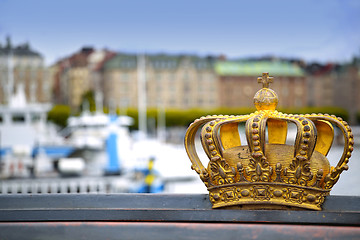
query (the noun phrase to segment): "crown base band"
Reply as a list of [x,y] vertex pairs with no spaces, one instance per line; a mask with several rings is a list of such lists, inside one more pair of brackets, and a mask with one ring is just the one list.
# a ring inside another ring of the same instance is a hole
[[330,190],[301,186],[295,186],[290,184],[272,183],[238,183],[234,184],[231,184],[208,188],[210,201],[212,202],[214,208],[226,208],[249,209],[287,209],[285,210],[294,209],[302,209],[321,210],[321,206],[325,199],[325,196],[329,195]]

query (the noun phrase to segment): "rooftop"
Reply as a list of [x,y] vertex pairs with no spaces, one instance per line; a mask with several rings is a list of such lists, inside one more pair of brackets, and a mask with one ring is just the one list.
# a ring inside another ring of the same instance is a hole
[[297,77],[304,76],[304,71],[298,66],[289,62],[279,61],[219,61],[215,63],[215,71],[218,75],[223,76],[257,76],[261,72],[269,72],[273,75],[282,76],[293,76]]
[[[200,69],[207,69],[212,68],[216,58],[214,57],[201,57],[193,55],[181,55],[159,54],[145,55],[148,64],[149,62],[154,69],[176,69],[179,65],[182,60],[187,59],[191,61],[195,68]],[[137,67],[137,54],[127,54],[119,53],[114,57],[110,60],[105,63],[105,69],[114,69],[118,68],[123,69],[133,69]]]
[[30,47],[29,43],[25,43],[17,46],[13,46],[11,42],[10,38],[7,38],[5,46],[0,43],[0,55],[7,55],[12,54],[16,56],[36,56],[41,57],[41,54],[35,51]]

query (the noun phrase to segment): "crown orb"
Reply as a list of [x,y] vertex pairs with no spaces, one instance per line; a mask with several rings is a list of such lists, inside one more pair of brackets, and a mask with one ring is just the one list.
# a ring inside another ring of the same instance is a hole
[[254,104],[256,108],[258,111],[263,110],[273,110],[273,112],[276,108],[278,103],[278,97],[276,93],[272,89],[266,88],[262,88],[255,94],[254,99]]

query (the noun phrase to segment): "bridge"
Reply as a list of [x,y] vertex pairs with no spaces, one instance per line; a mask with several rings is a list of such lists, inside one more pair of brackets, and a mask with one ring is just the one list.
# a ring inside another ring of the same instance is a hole
[[256,210],[212,209],[207,194],[80,194],[10,194],[0,195],[0,239],[145,239],[306,239],[360,239],[360,197],[350,196],[328,196],[321,211],[297,210]]

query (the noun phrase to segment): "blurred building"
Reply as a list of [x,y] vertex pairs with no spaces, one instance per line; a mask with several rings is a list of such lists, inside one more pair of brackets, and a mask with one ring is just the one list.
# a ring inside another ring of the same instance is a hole
[[285,61],[251,61],[218,61],[215,65],[215,71],[219,79],[218,85],[219,103],[220,106],[233,107],[246,107],[253,106],[253,97],[258,90],[262,87],[256,80],[263,72],[269,72],[271,76],[275,76],[275,81],[269,86],[278,94],[279,100],[278,107],[302,107],[307,105],[307,98],[308,90],[306,85],[307,81],[304,71],[296,64]]
[[97,108],[102,108],[104,104],[103,99],[104,101],[104,86],[103,75],[104,77],[103,67],[105,63],[116,55],[116,53],[111,51],[105,50],[96,50],[88,56],[88,68],[90,72],[90,85],[95,95],[95,99]]
[[[255,80],[264,72],[268,72],[276,79],[270,86],[277,92],[279,99],[278,108],[296,108],[308,106],[322,107],[327,106],[335,106],[345,108],[350,114],[350,122],[355,123],[356,115],[360,110],[360,86],[359,63],[345,64],[341,65],[335,64],[312,64],[306,65],[303,61],[294,59],[260,58],[241,60],[227,61],[222,57],[202,57],[191,55],[150,54],[143,56],[144,64],[139,64],[139,55],[135,54],[116,53],[106,50],[96,50],[86,47],[74,54],[61,60],[49,68],[46,73],[54,79],[52,96],[55,103],[70,105],[74,111],[81,105],[83,95],[90,90],[94,90],[97,107],[105,106],[112,110],[138,107],[139,87],[138,88],[139,74],[144,74],[146,87],[145,93],[147,108],[180,108],[178,109],[229,107],[246,107],[253,106],[253,96],[262,86]],[[7,58],[3,58],[2,62],[7,63]],[[2,77],[6,75],[3,68]],[[32,87],[27,87],[28,92]]]
[[78,52],[72,55],[57,62],[53,68],[55,68],[56,76],[54,93],[55,91],[55,102],[62,104],[67,104],[73,108],[78,107],[81,103],[81,99],[83,94],[90,89],[90,84],[88,66],[88,56],[93,52],[93,48],[84,48]]
[[316,63],[309,64],[307,68],[307,72],[309,87],[309,105],[318,107],[329,106],[340,107],[348,111],[350,123],[357,123],[356,114],[360,112],[360,69],[357,63],[355,62],[350,64],[328,64],[324,65]]
[[334,106],[340,107],[346,109],[349,114],[349,121],[351,124],[355,124],[357,120],[357,114],[360,113],[360,82],[359,69],[357,65],[351,64],[345,64],[340,66],[334,75],[335,79],[334,96]]
[[104,96],[105,104],[111,108],[116,107],[124,108],[131,107],[137,107],[138,101],[138,77],[139,71],[145,72],[147,107],[183,108],[182,109],[198,107],[207,108],[218,106],[217,79],[213,66],[216,59],[212,57],[201,57],[189,55],[175,55],[157,54],[145,56],[145,66],[142,68],[138,68],[138,56],[133,54],[118,54],[104,64]]
[[307,73],[308,80],[309,98],[308,102],[310,106],[320,107],[325,106],[333,106],[335,103],[334,95],[335,91],[335,76],[336,69],[340,66],[332,64],[322,65],[317,63],[313,63],[308,65],[306,69]]
[[54,87],[53,91],[54,95],[53,98],[55,103],[60,104],[67,104],[73,109],[77,109],[81,104],[83,95],[87,92],[91,90],[102,92],[101,74],[99,65],[101,65],[112,52],[105,50],[101,50],[97,51],[90,47],[84,47],[78,52],[57,62],[56,64],[51,67],[54,78]]
[[49,102],[51,99],[52,79],[50,71],[44,67],[44,60],[40,53],[33,50],[28,43],[16,46],[13,46],[9,37],[8,37],[5,44],[0,44],[0,103],[8,103],[10,97],[16,90],[19,85],[23,85],[25,92],[27,102]]

